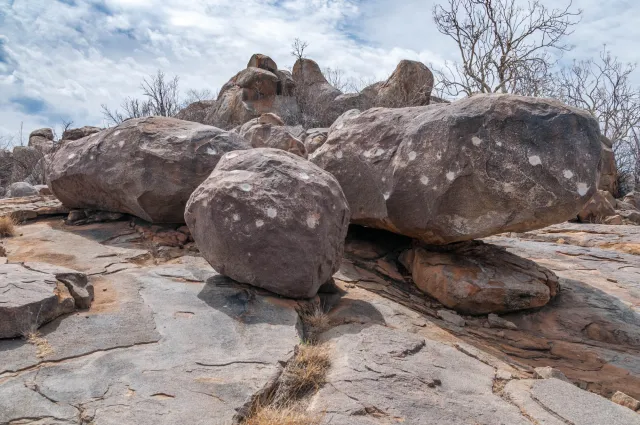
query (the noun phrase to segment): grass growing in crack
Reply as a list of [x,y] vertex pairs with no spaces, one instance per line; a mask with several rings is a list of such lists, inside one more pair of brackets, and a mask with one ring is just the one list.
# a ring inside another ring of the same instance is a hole
[[318,304],[310,304],[300,307],[299,312],[303,324],[306,341],[311,344],[315,344],[320,334],[321,334],[331,327],[330,319],[328,315],[324,312],[322,307]]
[[2,238],[15,236],[16,232],[15,225],[16,227],[16,222],[14,218],[10,215],[0,216],[0,237]]
[[37,350],[37,357],[41,359],[50,355],[53,354],[54,350],[46,339],[37,331],[30,331],[26,333],[25,332],[24,337],[27,342],[35,346]]
[[315,415],[302,411],[297,410],[295,407],[280,408],[270,407],[259,407],[256,411],[245,423],[247,425],[319,425],[323,416],[320,415]]
[[317,391],[326,381],[326,375],[331,364],[329,350],[326,346],[320,345],[301,345],[296,348],[296,354],[292,360],[288,363],[283,372],[280,385],[276,394],[276,404],[284,404],[283,401],[290,398],[299,399],[313,391]]

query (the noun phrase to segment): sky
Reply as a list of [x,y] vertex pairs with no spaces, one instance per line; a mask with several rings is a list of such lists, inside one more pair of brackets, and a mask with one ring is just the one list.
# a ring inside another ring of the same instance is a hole
[[[290,54],[292,40],[299,38],[308,42],[307,55],[323,67],[339,68],[352,77],[367,80],[385,79],[403,58],[440,66],[447,60],[456,60],[456,47],[453,41],[438,33],[432,21],[432,6],[446,0],[0,0],[0,135],[15,135],[18,142],[21,127],[24,144],[31,130],[44,127],[60,128],[62,121],[73,121],[74,127],[86,125],[105,126],[100,104],[116,109],[126,96],[139,96],[141,80],[161,68],[167,75],[179,75],[181,90],[208,89],[214,92],[245,66],[253,53],[263,53],[273,58],[281,69],[291,68],[295,59]],[[566,41],[575,47],[561,58],[563,62],[597,56],[604,45],[624,62],[640,62],[640,0],[573,0],[573,9],[583,9],[582,20]],[[540,0],[552,7],[567,2],[563,0]],[[639,69],[634,76],[634,83],[640,84]]]

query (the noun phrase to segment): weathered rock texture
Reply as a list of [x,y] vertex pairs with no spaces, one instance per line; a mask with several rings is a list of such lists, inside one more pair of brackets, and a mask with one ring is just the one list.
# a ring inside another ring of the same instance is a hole
[[217,128],[171,118],[151,117],[129,120],[118,126],[83,139],[66,143],[53,156],[49,177],[49,186],[58,199],[68,208],[91,209],[128,213],[152,222],[182,222],[186,203],[193,190],[208,177],[220,158],[225,152],[250,148],[249,144],[237,134],[224,131]]
[[616,215],[616,212],[613,205],[611,204],[610,199],[607,195],[608,193],[610,197],[610,192],[602,190],[598,190],[593,196],[585,205],[578,215],[579,220],[582,222],[595,222],[593,223],[601,222],[608,217]]
[[286,151],[305,158],[307,157],[307,152],[305,146],[302,141],[295,137],[284,124],[284,122],[276,115],[268,113],[262,115],[258,118],[253,119],[244,124],[239,130],[239,134],[243,137],[255,148],[265,147],[279,149]]
[[261,148],[225,154],[209,178],[195,190],[189,201],[185,214],[185,220],[204,257],[217,271],[238,281],[267,289],[281,295],[298,298],[312,296],[338,270],[349,220],[349,208],[338,183],[331,175],[299,157],[280,150]]
[[349,202],[354,223],[381,228],[420,239],[430,244],[443,244],[472,239],[507,231],[520,231],[539,228],[575,217],[582,207],[596,191],[601,150],[599,129],[596,121],[587,113],[552,100],[506,95],[478,95],[452,104],[398,109],[374,109],[361,113],[351,111],[343,115],[332,125],[327,142],[310,157],[312,161],[335,176],[340,183]]
[[434,83],[433,73],[423,63],[409,60],[402,60],[398,65],[388,80],[381,85],[375,85],[371,88],[377,88],[377,95],[373,106],[378,107],[403,107],[428,105],[430,102],[431,93]]
[[38,190],[33,186],[28,183],[24,182],[18,182],[11,184],[8,188],[6,195],[9,198],[13,198],[33,196],[39,194]]
[[499,247],[478,242],[467,242],[449,246],[439,251],[431,251],[418,247],[404,253],[401,258],[402,263],[412,274],[414,283],[423,291],[436,299],[446,306],[462,313],[474,314],[500,313],[541,307],[558,293],[558,280],[553,272],[531,261],[514,255]]
[[50,152],[54,149],[54,144],[53,140],[54,138],[52,129],[48,128],[44,128],[33,131],[29,136],[28,146],[36,149],[42,153],[42,154],[46,154]]
[[0,338],[9,338],[26,335],[37,330],[41,325],[50,321],[61,315],[72,312],[77,308],[89,308],[93,295],[92,287],[88,283],[86,274],[41,263],[28,263],[24,264],[0,264]]
[[88,136],[96,133],[102,130],[101,128],[92,126],[83,126],[85,127],[68,129],[64,131],[62,137],[62,141],[71,140],[77,140]]
[[16,198],[0,199],[0,216],[11,215],[15,220],[19,222],[44,216],[68,214],[69,209],[63,206],[60,201],[53,196],[39,196],[35,196]]
[[601,166],[600,171],[600,179],[598,185],[598,189],[601,190],[606,191],[615,196],[617,195],[618,187],[617,181],[618,177],[616,161],[612,148],[612,144],[610,140],[603,135],[601,139],[603,149]]

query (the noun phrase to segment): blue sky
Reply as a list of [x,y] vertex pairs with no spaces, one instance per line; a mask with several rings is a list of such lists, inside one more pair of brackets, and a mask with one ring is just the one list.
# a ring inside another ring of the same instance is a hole
[[[0,0],[0,134],[18,134],[22,122],[25,136],[33,129],[43,127],[60,127],[61,120],[73,120],[76,126],[104,124],[100,110],[101,103],[115,108],[125,96],[138,96],[141,79],[161,67],[167,74],[180,76],[181,90],[210,88],[213,92],[245,66],[252,53],[263,53],[272,57],[282,69],[293,65],[289,44],[297,37],[309,42],[308,56],[319,62],[321,66],[343,69],[348,75],[370,79],[384,79],[401,59],[413,59],[437,65],[455,58],[455,45],[436,31],[432,22],[431,10],[436,0]],[[626,62],[640,62],[640,2],[629,0],[574,0],[574,6],[584,10],[583,20],[568,39],[576,48],[564,57],[566,61],[596,56],[604,43],[616,55]],[[542,0],[553,7],[559,0]],[[634,80],[640,85],[640,70]]]

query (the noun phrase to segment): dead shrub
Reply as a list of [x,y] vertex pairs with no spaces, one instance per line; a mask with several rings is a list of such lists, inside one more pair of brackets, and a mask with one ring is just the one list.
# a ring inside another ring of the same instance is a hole
[[15,227],[17,223],[13,217],[9,215],[4,216],[0,217],[0,237],[2,238],[15,236],[16,232]]

